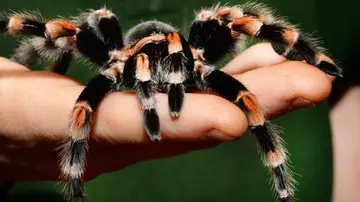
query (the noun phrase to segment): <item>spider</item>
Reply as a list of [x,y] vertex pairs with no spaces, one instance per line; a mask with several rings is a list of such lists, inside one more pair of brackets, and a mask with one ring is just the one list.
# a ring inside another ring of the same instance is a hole
[[0,18],[0,32],[15,35],[26,35],[12,57],[14,61],[29,66],[35,64],[39,58],[51,59],[54,63],[54,71],[63,75],[67,70],[72,57],[88,60],[98,66],[98,73],[86,86],[77,99],[69,120],[69,133],[60,153],[60,165],[69,201],[76,202],[85,201],[83,178],[85,167],[88,142],[91,133],[92,115],[104,96],[111,92],[131,88],[137,93],[143,110],[143,118],[145,130],[151,141],[162,141],[159,117],[155,108],[156,104],[155,93],[167,93],[170,115],[175,118],[179,118],[183,104],[186,90],[193,88],[217,94],[238,106],[246,114],[250,129],[256,138],[264,165],[269,169],[277,200],[284,202],[293,201],[295,187],[291,172],[287,165],[287,151],[282,142],[282,138],[270,126],[255,96],[239,81],[216,68],[216,62],[229,53],[237,53],[239,49],[238,42],[250,38],[257,38],[270,41],[275,52],[291,60],[304,61],[319,68],[329,75],[342,77],[342,71],[323,51],[313,40],[300,32],[297,28],[274,16],[272,11],[263,4],[247,3],[243,5],[231,6],[218,4],[210,8],[203,9],[196,13],[196,17],[190,27],[190,32],[187,39],[173,26],[159,21],[145,21],[133,27],[123,36],[117,17],[107,8],[86,11],[69,20],[64,19],[44,20],[38,12],[11,13]]

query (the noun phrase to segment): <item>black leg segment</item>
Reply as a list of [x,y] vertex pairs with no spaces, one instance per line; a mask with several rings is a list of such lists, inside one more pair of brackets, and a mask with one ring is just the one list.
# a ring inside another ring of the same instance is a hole
[[88,146],[88,141],[90,134],[92,119],[92,115],[103,98],[112,88],[114,83],[115,82],[103,75],[98,75],[88,83],[88,84],[82,92],[77,101],[71,115],[69,136],[62,148],[61,155],[61,164],[62,172],[67,188],[68,200],[71,202],[84,202],[85,200],[83,183],[82,178],[85,170],[86,154]]

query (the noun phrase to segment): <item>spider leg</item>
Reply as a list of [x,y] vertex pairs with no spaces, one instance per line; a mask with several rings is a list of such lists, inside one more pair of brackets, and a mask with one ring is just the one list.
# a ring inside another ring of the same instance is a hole
[[66,51],[58,49],[50,44],[46,44],[46,39],[38,37],[34,38],[27,38],[22,40],[19,45],[15,50],[15,53],[11,56],[11,60],[15,62],[23,65],[29,67],[35,65],[41,57],[45,57],[54,61],[55,64],[49,68],[52,72],[64,75],[67,71],[70,65],[72,57],[72,52],[70,49]]
[[66,52],[75,50],[80,53],[84,56],[89,59],[94,63],[101,66],[109,59],[108,49],[101,39],[100,39],[89,29],[85,28],[81,29],[75,26],[72,22],[65,20],[50,20],[45,23],[46,28],[43,36],[38,37],[34,37],[31,42],[40,55],[54,59],[59,59],[60,56]]
[[110,10],[106,8],[100,8],[102,9],[94,10],[91,9],[86,12],[81,13],[79,16],[73,18],[74,24],[81,29],[85,28],[89,29],[95,33],[99,38],[101,38],[110,51],[113,50],[117,50],[123,48],[124,44],[122,36],[122,31],[118,19],[114,13]]
[[73,24],[68,21],[59,19],[50,20],[45,22],[44,20],[40,18],[36,15],[32,15],[31,13],[15,13],[7,17],[0,20],[1,27],[0,28],[0,33],[7,33],[11,35],[23,35],[38,36],[47,38],[51,40],[55,40],[61,37],[72,36],[76,34],[78,30]]
[[[69,67],[66,64],[70,58],[67,58],[64,56],[70,53],[76,52],[79,57],[84,57],[88,59],[96,65],[101,66],[110,59],[108,49],[104,43],[89,29],[80,29],[74,26],[72,27],[76,30],[76,34],[70,36],[58,34],[57,37],[59,37],[54,39],[43,37],[32,37],[24,40],[17,50],[13,56],[13,58],[21,62],[26,62],[30,65],[33,61],[32,57],[26,56],[23,59],[21,56],[31,53],[33,55],[38,55],[56,62],[56,65],[60,65],[64,63],[63,71]],[[60,29],[64,28],[60,26],[53,30],[59,33],[65,32]]]
[[69,68],[71,61],[73,57],[72,56],[72,51],[69,50],[69,51],[62,52],[62,54],[58,60],[55,63],[52,68],[52,72],[64,75],[66,73]]
[[100,102],[114,87],[114,83],[120,82],[118,76],[119,72],[116,63],[109,63],[103,72],[92,79],[81,93],[76,102],[71,114],[69,136],[62,148],[60,153],[61,161],[61,168],[67,187],[67,192],[69,201],[73,202],[81,201],[85,201],[82,177],[83,177],[86,161],[86,153],[88,146],[88,141],[90,136],[93,112],[96,110]]
[[[123,42],[121,28],[118,21],[116,15],[109,10],[105,8],[100,8],[102,9],[94,10],[90,9],[89,11],[80,13],[80,14],[72,19],[72,23],[81,29],[88,29],[95,33],[97,37],[101,39],[105,44],[109,51],[117,50],[123,47]],[[70,64],[72,56],[72,50],[66,50],[62,52],[52,70],[57,73],[64,74],[67,70]]]
[[[143,111],[143,115],[145,130],[151,141],[161,141],[160,126],[160,122],[158,114],[155,108],[156,104],[155,94],[157,93],[156,89],[156,85],[152,78],[151,62],[149,56],[145,53],[139,53],[134,57],[134,61],[130,60],[128,64],[130,64],[129,68],[135,67],[135,89],[138,96],[142,105]],[[131,78],[123,78],[126,79],[133,79]],[[129,74],[124,73],[125,76]]]
[[[99,37],[105,44],[109,51],[117,50],[123,47],[123,42],[121,28],[117,19],[114,13],[109,10],[105,8],[96,10],[92,10],[92,9],[87,12],[80,13],[77,17],[73,18],[72,22],[81,29],[89,29]],[[59,59],[56,63],[54,67],[54,72],[64,74],[67,70],[70,64],[72,56],[72,51],[68,50],[63,52]],[[92,57],[94,55],[87,55],[88,57]],[[96,63],[99,65],[101,62]]]
[[[188,76],[188,70],[193,70],[193,65],[192,54],[185,39],[169,25],[155,21],[148,21],[140,24],[131,29],[126,36],[127,46],[131,47],[129,53],[134,54],[139,53],[135,58],[135,63],[126,66],[124,72],[124,80],[131,81],[134,77],[136,81],[134,85],[137,93],[142,103],[144,110],[144,122],[146,131],[152,141],[161,141],[160,130],[160,125],[159,118],[155,109],[155,100],[154,95],[157,88],[163,90],[162,87],[167,87],[170,113],[172,117],[178,117],[183,105],[185,89],[184,83]],[[127,84],[131,87],[133,84]],[[135,74],[130,73],[135,71]]]
[[99,12],[103,14],[99,21],[98,26],[101,33],[104,38],[105,43],[109,49],[110,50],[116,50],[121,48],[125,45],[124,44],[122,37],[122,32],[117,18],[111,11],[105,9],[99,10],[101,11]]
[[180,112],[182,108],[184,100],[185,89],[184,82],[187,80],[189,71],[192,71],[193,67],[193,60],[191,52],[189,48],[181,34],[177,32],[172,32],[167,36],[168,46],[168,51],[169,55],[164,58],[164,67],[163,72],[164,82],[168,84],[168,100],[170,111],[171,116],[176,117],[180,116]]
[[277,19],[271,16],[269,12],[262,13],[265,8],[256,9],[256,4],[248,4],[243,7],[244,16],[236,19],[227,25],[235,32],[243,33],[253,38],[261,38],[270,41],[274,49],[278,54],[283,56],[290,60],[303,60],[312,65],[317,67],[326,73],[335,76],[342,76],[342,69],[337,66],[333,61],[322,53],[323,49],[318,46],[314,40],[302,33],[296,28],[283,20]]
[[[213,8],[201,11],[197,16],[196,20],[194,21],[190,32],[189,43],[198,49],[205,48],[204,57],[209,61],[213,61],[218,59],[230,50],[234,49],[236,43],[244,34],[252,38],[258,38],[270,41],[275,51],[290,60],[296,60],[305,61],[310,64],[316,66],[326,73],[335,76],[342,76],[342,69],[337,66],[333,61],[322,53],[323,49],[318,46],[315,41],[300,32],[298,29],[282,20],[274,17],[269,9],[261,4],[251,3],[243,5],[230,7],[226,6],[217,6]],[[217,45],[218,41],[225,41],[223,44]]]
[[70,122],[70,126],[69,139],[62,149],[62,171],[65,176],[65,179],[67,183],[67,191],[70,201],[81,201],[85,200],[83,187],[83,183],[81,179],[84,173],[86,158],[87,141],[90,135],[91,117],[93,111],[95,111],[99,103],[108,92],[115,88],[115,84],[120,82],[120,75],[124,64],[117,59],[115,51],[112,55],[108,48],[96,34],[89,29],[83,28],[77,33],[74,42],[79,52],[101,67],[99,70],[102,73],[90,81],[80,95],[73,110]]
[[81,13],[78,17],[74,18],[72,22],[76,28],[76,35],[68,40],[61,43],[58,47],[66,47],[70,46],[75,47],[77,52],[89,59],[94,63],[100,66],[104,65],[104,62],[109,60],[109,51],[115,51],[124,47],[123,43],[121,30],[120,26],[116,17],[110,10],[104,8],[97,10],[91,10],[88,12]]
[[25,66],[31,66],[36,64],[40,56],[37,51],[33,44],[31,43],[31,39],[25,39],[21,41],[19,45],[16,49],[14,54],[11,56],[11,60],[17,63],[21,64]]
[[45,36],[45,33],[47,29],[46,27],[46,23],[38,12],[25,12],[21,13],[12,13],[7,16],[6,14],[1,16],[0,19],[0,33],[6,33],[11,35],[15,35],[20,34],[26,35]]
[[212,67],[201,61],[197,60],[195,63],[195,67],[194,78],[199,88],[206,91],[210,90],[218,94],[224,98],[232,102],[240,108],[245,114],[248,120],[251,130],[255,136],[263,158],[264,164],[271,171],[273,182],[278,199],[282,202],[289,202],[292,200],[294,189],[293,178],[286,165],[287,155],[286,157],[287,152],[282,143],[282,139],[275,131],[271,129],[255,96],[240,82],[229,75]]
[[[89,58],[98,65],[102,65],[102,64],[107,58],[104,54],[97,59],[96,58],[96,53],[86,50],[98,50],[93,47],[88,47],[89,43],[91,45],[90,41],[96,41],[96,47],[101,48],[101,52],[105,53],[103,44],[101,46],[100,39],[105,45],[109,51],[118,50],[124,46],[122,36],[121,28],[118,21],[116,15],[106,8],[96,10],[92,10],[92,9],[87,12],[81,12],[78,16],[73,18],[72,21],[77,28],[78,26],[81,30],[85,30],[86,34],[80,33],[85,38],[87,38],[84,43],[80,42],[77,43],[77,46],[81,54],[82,54]],[[64,51],[61,55],[54,68],[54,72],[66,72],[71,60],[71,51]]]
[[124,57],[117,58],[119,51],[115,51],[109,52],[108,48],[96,34],[89,29],[83,28],[76,35],[74,43],[75,43],[78,51],[95,63],[103,66],[98,70],[102,73],[90,81],[80,95],[73,110],[70,122],[70,126],[69,139],[62,149],[62,171],[65,176],[65,179],[67,183],[67,191],[70,201],[83,201],[86,199],[83,195],[83,183],[81,179],[84,173],[86,158],[87,142],[90,135],[91,117],[93,111],[95,111],[99,103],[106,94],[113,89],[115,90],[116,86],[115,84],[120,84],[120,74],[122,73],[124,66],[124,62],[118,61]]
[[[65,74],[69,67],[72,57],[72,47],[69,46],[60,48],[56,46],[53,42],[42,37],[29,37],[21,40],[19,46],[15,50],[12,56],[11,55],[11,60],[18,63],[29,67],[34,65],[38,63],[39,59],[46,58],[53,62],[54,64],[46,68],[46,69],[59,74]],[[69,39],[67,38],[60,38],[55,41],[61,41],[63,42]]]
[[[108,60],[108,53],[104,51],[105,47],[108,50],[115,50],[123,47],[123,43],[120,26],[115,15],[110,11],[106,9],[100,9],[82,13],[72,21],[62,20],[54,20],[44,21],[40,14],[36,13],[15,13],[5,18],[0,18],[0,33],[5,32],[14,35],[23,35],[36,36],[22,41],[13,56],[13,60],[28,66],[33,65],[36,61],[35,56],[41,56],[52,60],[56,63],[54,69],[57,73],[64,73],[68,69],[71,58],[70,52],[76,52],[75,56],[84,56],[97,65],[101,66],[103,62]],[[100,54],[96,53],[100,49]]]
[[[73,35],[76,31],[75,27],[69,23],[63,20],[51,20],[47,22],[44,20],[38,12],[25,12],[21,13],[14,13],[6,17],[3,16],[0,21],[0,34],[5,32],[12,35],[23,35],[34,36],[21,41],[19,46],[11,58],[13,61],[17,62],[26,66],[30,66],[35,64],[40,56],[46,56],[51,59],[55,60],[59,59],[57,66],[66,66],[59,72],[65,72],[67,68],[65,63],[61,61],[62,52],[58,50],[54,50],[55,46],[50,43],[52,39],[62,36],[69,36]],[[64,51],[67,52],[68,50]]]
[[[109,60],[108,49],[101,39],[94,34],[90,29],[85,28],[81,29],[75,26],[72,22],[64,20],[50,20],[45,23],[45,30],[43,34],[37,35],[39,37],[33,37],[29,39],[29,41],[37,52],[41,56],[55,60],[55,61],[60,59],[62,54],[64,54],[67,52],[75,50],[87,58],[98,66],[102,66],[105,62]],[[16,34],[21,34],[24,32],[20,29]],[[35,35],[34,33],[26,33],[26,35]],[[11,19],[18,16],[12,17],[9,18]]]
[[230,25],[232,30],[236,32],[244,33],[252,37],[262,38],[270,41],[274,49],[278,54],[283,56],[290,60],[303,60],[312,65],[317,67],[326,73],[335,76],[342,76],[342,71],[331,59],[327,57],[323,54],[318,51],[316,45],[310,39],[305,36],[301,35],[298,30],[287,25],[282,22],[275,22],[271,24],[265,24],[256,18],[252,16],[249,16],[237,19]]

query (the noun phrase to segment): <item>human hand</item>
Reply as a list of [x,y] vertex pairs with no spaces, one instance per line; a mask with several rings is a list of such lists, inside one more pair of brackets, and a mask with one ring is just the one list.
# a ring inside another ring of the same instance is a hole
[[[173,120],[169,114],[166,94],[157,94],[157,108],[161,122],[163,140],[157,144],[151,143],[148,139],[143,126],[141,109],[137,96],[133,93],[116,92],[109,95],[104,99],[98,109],[94,118],[95,123],[90,142],[87,171],[85,175],[86,180],[93,179],[101,173],[115,171],[137,162],[157,158],[162,158],[181,154],[187,152],[212,147],[224,141],[236,140],[246,133],[248,125],[245,115],[233,104],[218,96],[196,93],[187,93],[181,115],[178,120]],[[84,86],[66,77],[43,71],[30,71],[26,68],[2,58],[0,62],[0,169],[0,179],[7,180],[57,180],[60,174],[56,149],[67,135],[69,115],[77,98]],[[285,61],[283,57],[276,54],[269,44],[259,44],[252,47],[231,61],[223,70],[243,82],[258,98],[269,119],[285,114],[294,109],[311,106],[326,99],[329,95],[333,78],[314,67],[302,62]]]

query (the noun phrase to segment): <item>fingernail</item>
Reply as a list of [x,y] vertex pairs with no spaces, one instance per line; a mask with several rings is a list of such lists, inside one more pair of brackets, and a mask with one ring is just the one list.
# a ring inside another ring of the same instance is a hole
[[296,108],[311,107],[315,106],[316,105],[312,102],[308,100],[301,97],[297,97],[293,99],[290,103],[290,108]]
[[206,136],[210,139],[218,140],[223,141],[232,141],[238,139],[238,138],[232,136],[221,131],[217,129],[214,129],[210,130],[210,131],[206,133]]

